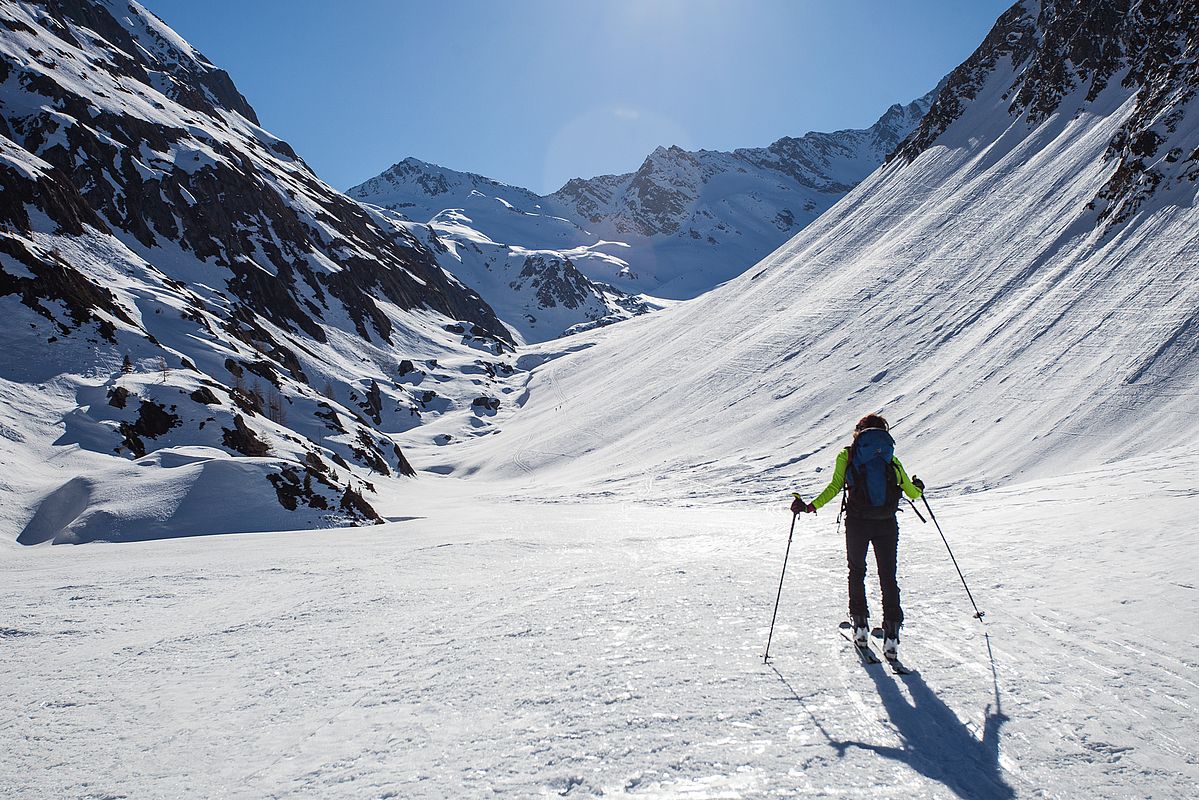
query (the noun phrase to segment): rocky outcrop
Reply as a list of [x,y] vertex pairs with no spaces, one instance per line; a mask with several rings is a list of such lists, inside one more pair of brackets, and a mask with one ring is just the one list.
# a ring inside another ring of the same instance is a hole
[[1104,0],[1088,4],[1057,0],[1023,0],[1004,13],[975,53],[947,77],[944,87],[921,125],[893,156],[911,163],[947,130],[1001,67],[1013,73],[1003,97],[1009,114],[1031,128],[1058,113],[1073,114],[1102,97],[1106,90],[1135,90],[1135,108],[1110,140],[1106,155],[1113,172],[1092,202],[1097,225],[1109,227],[1125,222],[1155,194],[1199,179],[1199,151],[1179,126],[1195,103],[1199,80],[1199,9],[1192,3],[1177,3],[1160,0]]

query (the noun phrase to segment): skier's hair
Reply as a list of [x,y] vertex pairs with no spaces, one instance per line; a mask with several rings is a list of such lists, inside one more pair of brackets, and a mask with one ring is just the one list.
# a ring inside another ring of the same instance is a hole
[[889,429],[889,425],[886,420],[882,416],[875,414],[868,414],[859,420],[855,428],[854,435],[856,440],[857,435],[865,430],[875,428],[881,429],[885,431]]

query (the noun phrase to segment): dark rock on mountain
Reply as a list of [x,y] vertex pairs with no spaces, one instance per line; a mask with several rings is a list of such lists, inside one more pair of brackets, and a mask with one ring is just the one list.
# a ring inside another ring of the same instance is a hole
[[512,288],[518,291],[522,289],[526,279],[535,290],[537,299],[543,308],[553,308],[559,304],[572,309],[580,307],[588,298],[590,284],[575,267],[569,259],[563,259],[545,254],[536,254],[527,257],[519,274],[519,279],[511,283]]
[[968,59],[952,71],[942,82],[939,90],[918,127],[886,159],[887,163],[898,158],[910,163],[944,133],[951,123],[960,117],[966,108],[977,96],[1002,59],[1017,65],[1023,63],[1034,50],[1036,43],[1036,21],[1026,11],[1020,2],[1004,12],[980,45]]
[[132,423],[123,422],[120,426],[120,431],[124,437],[124,446],[137,457],[144,456],[147,451],[142,438],[157,439],[182,423],[180,417],[167,411],[164,405],[142,399],[136,420]]
[[246,424],[244,419],[240,414],[233,417],[234,429],[222,429],[223,435],[223,444],[236,452],[249,457],[263,457],[268,455],[270,451],[269,446],[262,442]]
[[[1092,202],[1098,224],[1114,225],[1128,220],[1154,193],[1199,179],[1199,153],[1174,145],[1178,129],[1199,88],[1199,5],[1158,0],[1101,0],[1083,3],[1066,0],[1027,0],[1016,4],[1003,15],[975,53],[947,77],[945,85],[921,125],[894,155],[911,163],[952,125],[1004,58],[1015,68],[1005,99],[1009,99],[1008,112],[1031,127],[1062,111],[1062,102],[1082,91],[1085,104],[1097,102],[1115,80],[1121,89],[1136,88],[1136,109],[1110,140],[1106,156],[1113,167],[1111,177]],[[1076,113],[1072,104],[1064,113]]]

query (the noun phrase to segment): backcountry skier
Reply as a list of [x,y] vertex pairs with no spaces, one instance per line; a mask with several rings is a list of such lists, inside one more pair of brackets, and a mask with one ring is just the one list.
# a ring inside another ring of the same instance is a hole
[[896,516],[902,493],[910,499],[920,498],[925,484],[917,477],[909,478],[899,459],[894,456],[894,442],[887,422],[882,416],[871,414],[862,418],[856,425],[852,444],[838,454],[831,482],[811,503],[804,504],[797,498],[792,505],[792,513],[814,513],[846,489],[842,508],[845,518],[849,606],[855,644],[862,648],[868,646],[869,616],[865,587],[868,548],[873,545],[881,589],[883,610],[884,655],[892,659],[898,658],[899,631],[903,620],[897,576],[898,525]]

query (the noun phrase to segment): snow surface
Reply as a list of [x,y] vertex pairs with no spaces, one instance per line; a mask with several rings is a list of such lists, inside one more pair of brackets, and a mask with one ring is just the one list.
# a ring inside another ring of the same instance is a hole
[[1194,734],[1199,721],[1199,646],[1188,622],[1199,609],[1199,586],[1177,567],[1199,556],[1192,523],[1199,511],[1199,458],[1189,454],[1121,463],[1099,471],[932,502],[987,620],[978,624],[935,529],[902,515],[901,577],[908,616],[902,649],[913,676],[862,666],[834,628],[844,612],[844,556],[832,513],[802,518],[796,528],[768,667],[761,661],[788,534],[786,498],[761,506],[665,508],[629,502],[522,503],[520,493],[480,497],[477,485],[430,477],[379,506],[403,515],[387,526],[319,532],[226,536],[75,548],[0,547],[6,617],[0,628],[0,721],[7,749],[0,771],[0,797],[465,797],[504,796],[758,798],[805,796],[948,798],[1194,796],[1199,786]]

